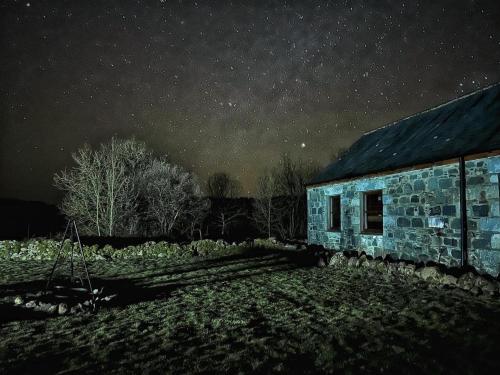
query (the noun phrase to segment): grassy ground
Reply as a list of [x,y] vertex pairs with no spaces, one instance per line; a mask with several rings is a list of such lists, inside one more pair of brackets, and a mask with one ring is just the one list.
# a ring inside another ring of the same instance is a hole
[[23,262],[3,261],[0,265],[0,334],[0,367],[2,373],[168,373],[333,373],[383,372],[418,373],[498,373],[500,366],[498,347],[500,340],[500,301],[482,297],[474,297],[462,291],[430,287],[424,282],[416,282],[363,269],[311,268],[284,253],[258,252],[215,259],[195,259],[178,263],[166,260],[103,261],[90,264],[95,283],[120,294],[114,306],[101,310],[96,316],[68,316],[45,318],[24,315],[18,311],[13,314],[5,305],[20,291],[38,290],[51,266],[50,262]]

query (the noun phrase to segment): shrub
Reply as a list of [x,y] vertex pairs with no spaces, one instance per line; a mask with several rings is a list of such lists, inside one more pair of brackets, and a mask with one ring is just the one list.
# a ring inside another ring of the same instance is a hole
[[[109,259],[150,258],[189,258],[195,256],[218,256],[234,254],[245,247],[229,244],[222,240],[215,241],[209,240],[198,240],[186,245],[180,245],[176,243],[168,243],[164,241],[158,242],[151,241],[135,246],[130,246],[120,249],[116,249],[109,245],[106,245],[100,248],[96,245],[88,246],[83,246],[84,255],[86,260],[91,261]],[[0,259],[23,260],[55,260],[59,251],[60,241],[41,239],[32,239],[27,241],[18,241],[12,240],[0,241]],[[71,241],[67,239],[64,243],[62,251],[62,256],[69,256],[71,249]],[[78,244],[74,243],[74,251],[79,252]]]
[[222,240],[212,241],[214,240],[200,240],[191,242],[188,246],[192,251],[194,255],[203,256],[220,256],[233,254],[237,252],[241,247],[234,245],[229,244]]
[[273,249],[278,248],[282,248],[283,246],[283,244],[271,239],[266,239],[256,238],[258,239],[254,239],[253,243],[255,247]]

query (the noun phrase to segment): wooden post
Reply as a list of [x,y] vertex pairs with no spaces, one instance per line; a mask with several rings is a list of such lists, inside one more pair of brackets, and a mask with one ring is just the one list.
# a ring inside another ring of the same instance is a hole
[[463,267],[467,266],[468,262],[468,243],[467,245],[468,237],[467,214],[466,184],[466,180],[465,161],[463,155],[459,159],[460,185],[460,207],[461,229],[461,266]]

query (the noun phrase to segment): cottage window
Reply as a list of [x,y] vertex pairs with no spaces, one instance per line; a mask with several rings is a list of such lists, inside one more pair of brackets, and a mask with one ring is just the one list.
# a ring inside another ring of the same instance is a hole
[[337,195],[335,196],[331,196],[330,199],[330,210],[329,229],[332,231],[340,231],[341,227],[341,210],[340,197],[341,196]]
[[383,230],[383,213],[382,190],[366,192],[363,195],[363,200],[362,209],[363,213],[362,222],[362,231],[366,233],[382,234]]

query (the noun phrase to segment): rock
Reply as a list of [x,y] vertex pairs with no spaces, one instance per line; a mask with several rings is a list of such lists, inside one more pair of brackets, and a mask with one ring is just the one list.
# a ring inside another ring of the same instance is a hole
[[359,259],[355,257],[350,257],[352,258],[349,258],[347,265],[348,267],[352,267],[354,268],[359,266]]
[[482,287],[481,288],[482,292],[484,293],[492,296],[496,294],[497,290],[497,288],[492,282],[488,282],[487,284]]
[[441,272],[438,268],[434,266],[430,266],[428,267],[426,266],[417,271],[420,278],[427,281],[439,281],[439,280],[442,276]]
[[36,306],[36,302],[34,300],[30,300],[32,301],[27,302],[25,306],[28,308],[35,308]]
[[375,269],[380,272],[385,272],[386,270],[386,266],[384,262],[379,260],[377,260],[376,263]]
[[474,280],[474,286],[479,286],[477,287],[482,288],[484,284],[485,285],[486,285],[491,282],[488,279],[481,276],[476,276]]
[[406,265],[406,263],[402,261],[400,261],[396,264],[398,264],[398,268],[400,272],[403,271]]
[[24,304],[24,299],[20,296],[16,296],[14,300],[14,304],[16,305],[20,305]]
[[405,264],[403,268],[400,268],[400,271],[404,274],[408,276],[411,276],[415,274],[416,266],[413,264]]
[[480,288],[476,287],[478,286],[473,286],[470,290],[471,293],[475,295],[479,295],[480,293]]
[[54,305],[50,304],[50,306],[47,310],[47,313],[51,314],[55,314],[56,313],[58,309],[58,305]]
[[342,252],[338,252],[334,254],[333,255],[330,260],[329,265],[330,266],[342,266],[347,264],[347,259],[343,254]]
[[[112,294],[114,295],[110,295],[103,298],[104,301],[109,302],[109,301],[117,296],[117,294]],[[93,305],[92,304],[92,302],[91,301],[87,301],[89,302],[89,306]]]
[[75,314],[82,313],[80,312],[85,312],[85,310],[80,302],[76,306],[72,306],[70,310],[70,314],[74,315]]
[[458,280],[455,276],[447,274],[446,274],[442,276],[441,282],[442,284],[452,286],[456,286],[458,281]]
[[68,312],[68,308],[67,304],[63,303],[60,303],[58,306],[58,313],[59,315],[63,315],[67,313]]
[[284,244],[284,249],[289,250],[297,250],[297,245],[291,244],[286,244],[285,246]]
[[39,311],[47,313],[53,313],[55,310],[55,306],[49,303],[47,303],[39,302],[38,306],[34,309],[37,311]]
[[481,290],[484,294],[493,295],[496,293],[497,287],[495,283],[486,279],[482,277],[477,277],[475,281],[475,286],[481,289]]
[[366,255],[364,254],[358,258],[359,266],[362,267],[366,267],[366,269],[369,265],[368,259]]
[[388,272],[392,272],[395,273],[399,272],[399,264],[397,263],[388,263]]
[[475,283],[475,278],[476,278],[474,274],[470,272],[467,273],[460,276],[457,283],[459,287],[465,290],[470,290],[474,287]]
[[371,268],[372,266],[371,262],[373,261],[370,261],[372,260],[366,259],[362,262],[361,262],[360,266],[366,268]]

